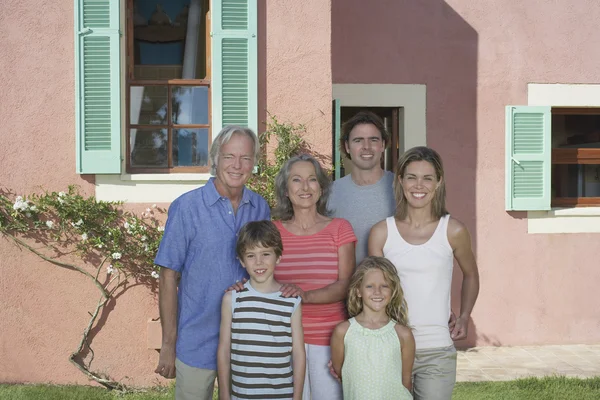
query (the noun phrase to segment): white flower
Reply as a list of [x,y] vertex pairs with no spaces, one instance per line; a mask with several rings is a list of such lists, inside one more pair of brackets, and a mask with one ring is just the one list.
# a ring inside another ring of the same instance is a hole
[[159,232],[162,232],[166,229],[162,226],[160,226],[157,228]]
[[149,248],[148,244],[144,244],[144,250],[147,251],[149,250]]
[[111,257],[116,260],[121,259],[122,256],[121,253],[117,252],[113,253],[112,253]]
[[143,236],[139,239],[143,242],[147,240],[147,237],[145,236]]
[[59,197],[58,200],[60,204],[64,204],[64,200],[63,199]]
[[27,201],[22,199],[23,198],[19,196],[16,200],[13,206],[13,209],[19,211],[26,211],[28,208],[29,207]]
[[151,209],[150,208],[146,208],[146,212],[149,213],[151,212]]
[[61,191],[61,192],[58,193],[59,198],[61,198],[65,196],[66,194],[66,193]]
[[125,222],[123,225],[125,229],[129,229],[130,226],[128,222]]
[[85,233],[84,232],[81,236],[81,238],[84,242],[85,241],[88,239],[88,235]]
[[114,268],[112,264],[110,264],[107,268],[107,274],[112,274],[114,272]]
[[46,226],[50,229],[52,229],[54,225],[54,222],[52,220],[48,220],[47,222],[46,220]]
[[37,209],[38,208],[34,205],[30,206],[30,208],[31,211],[36,211]]
[[103,248],[103,246],[100,242],[97,246],[97,248],[101,248],[99,249]]
[[26,215],[26,217],[30,218],[32,215],[30,212],[27,212]]
[[152,271],[151,276],[156,279],[159,279],[159,273],[156,271]]
[[83,220],[81,219],[80,219],[73,225],[78,226],[79,226],[83,224]]
[[157,207],[156,203],[155,205],[154,203],[152,206],[153,209],[156,209]]

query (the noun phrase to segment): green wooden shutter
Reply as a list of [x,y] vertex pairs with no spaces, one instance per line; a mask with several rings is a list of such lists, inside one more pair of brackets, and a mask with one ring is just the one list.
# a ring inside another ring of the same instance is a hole
[[515,106],[506,106],[506,210],[550,210],[551,184],[550,178],[551,168],[551,107]]
[[211,34],[212,38],[212,117],[213,137],[221,130],[223,126],[232,124],[248,127],[257,132],[258,126],[257,91],[257,0],[212,0],[211,10],[212,30]]
[[76,163],[77,173],[88,174],[108,174],[121,172],[121,123],[120,80],[120,0],[75,0],[75,51],[76,95]]
[[333,146],[334,174],[335,180],[340,179],[341,175],[341,151],[340,147],[341,123],[341,109],[340,100],[334,99],[332,103],[333,117]]

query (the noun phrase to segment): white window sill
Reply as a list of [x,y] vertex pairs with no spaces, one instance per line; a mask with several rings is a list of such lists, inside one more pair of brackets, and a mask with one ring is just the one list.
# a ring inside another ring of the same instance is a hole
[[600,216],[600,207],[573,207],[569,208],[554,208],[547,212],[548,216]]
[[159,182],[187,182],[191,181],[196,182],[207,182],[212,175],[205,173],[173,173],[171,174],[120,174],[120,181],[137,181],[142,182],[146,181]]
[[549,211],[530,211],[527,213],[528,219],[528,233],[600,233],[600,207],[575,207],[573,208],[555,208]]
[[123,201],[129,203],[170,203],[182,194],[205,184],[210,178],[211,174],[191,174],[177,173],[175,174],[132,174],[110,175],[96,175],[95,185],[96,184],[95,196],[98,200],[111,201]]

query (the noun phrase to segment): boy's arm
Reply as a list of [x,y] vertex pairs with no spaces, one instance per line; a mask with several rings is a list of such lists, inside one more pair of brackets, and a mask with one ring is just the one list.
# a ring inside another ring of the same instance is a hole
[[415,355],[415,341],[411,329],[407,327],[397,324],[395,328],[399,338],[401,347],[402,367],[402,384],[412,393],[412,372]]
[[293,388],[293,400],[302,400],[304,381],[305,377],[306,359],[302,322],[302,316],[301,305],[300,303],[292,316],[291,322],[292,334],[292,350]]
[[331,347],[331,356],[332,366],[335,372],[340,379],[343,379],[342,374],[342,368],[344,360],[344,338],[350,325],[349,321],[344,321],[336,326],[333,332],[330,343]]
[[217,355],[218,371],[219,393],[219,400],[229,400],[231,396],[230,392],[231,388],[230,380],[231,376],[230,368],[231,366],[231,333],[232,311],[231,305],[232,299],[232,292],[227,292],[223,297],[221,308],[221,319],[219,341]]

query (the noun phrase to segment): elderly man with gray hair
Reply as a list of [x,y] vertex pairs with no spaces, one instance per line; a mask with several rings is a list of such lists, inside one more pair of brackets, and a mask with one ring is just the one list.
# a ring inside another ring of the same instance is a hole
[[242,226],[250,221],[270,219],[270,210],[266,201],[259,195],[246,188],[245,184],[251,176],[260,148],[256,135],[249,129],[236,126],[225,126],[214,140],[210,152],[212,178],[203,186],[182,195],[171,204],[164,234],[155,261],[161,268],[159,284],[159,305],[163,336],[158,367],[155,372],[167,378],[176,377],[176,400],[212,399],[214,381],[217,375],[217,349],[219,337],[221,300],[224,291],[233,283],[244,278],[246,274],[235,254],[236,237]]

